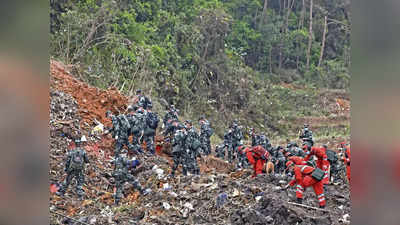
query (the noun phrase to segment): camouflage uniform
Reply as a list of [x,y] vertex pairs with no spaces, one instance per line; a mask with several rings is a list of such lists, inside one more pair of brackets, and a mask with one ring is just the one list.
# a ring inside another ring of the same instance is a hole
[[276,151],[276,170],[274,170],[278,173],[284,173],[286,165],[286,158],[281,150],[281,149],[279,146]]
[[312,131],[307,127],[305,127],[302,132],[302,134],[298,137],[301,138],[303,141],[303,145],[305,145],[309,146],[310,149],[314,144]]
[[217,159],[218,158],[224,159],[225,155],[225,147],[224,143],[220,143],[222,144],[216,146],[215,149]]
[[[232,162],[233,156],[232,144],[233,140],[233,134],[231,129],[229,129],[224,135],[224,149],[227,148],[228,157],[228,161],[231,162]],[[224,152],[223,150],[225,157],[225,149]]]
[[136,91],[136,95],[135,99],[136,99],[135,105],[136,107],[134,108],[143,108],[145,110],[152,107],[152,103],[151,99],[146,96],[142,94],[142,89],[141,91],[140,89]]
[[[237,125],[238,124],[234,124],[233,126],[232,137],[232,150],[234,154],[237,154],[237,149],[242,143],[243,134],[241,130]],[[232,160],[229,161],[232,162]]]
[[197,132],[194,127],[191,127],[187,128],[187,135],[185,143],[188,157],[187,160],[187,165],[189,170],[194,174],[200,174],[200,170],[198,164],[197,159],[200,155],[199,150],[201,144],[199,140],[199,136]]
[[131,131],[132,137],[132,142],[133,148],[135,151],[142,152],[141,143],[143,142],[144,130],[146,126],[146,116],[145,112],[141,109],[138,109],[134,115],[130,116]]
[[202,147],[204,154],[208,155],[211,154],[211,150],[210,137],[212,136],[213,132],[213,131],[208,120],[204,119],[203,119],[201,120],[200,120],[199,124],[201,128],[200,139],[202,146]]
[[149,110],[146,115],[146,126],[144,132],[143,138],[146,143],[147,149],[149,151],[153,154],[155,153],[154,140],[156,132],[157,126],[158,126],[159,118],[157,114]]
[[[89,162],[87,155],[84,149],[79,146],[67,153],[67,159],[64,172],[67,172],[67,176],[57,194],[62,195],[64,195],[73,177],[74,179],[74,176],[77,182],[76,191],[80,199],[84,196],[84,191],[82,187],[84,183],[84,164]],[[78,145],[79,141],[76,141],[77,146]]]
[[129,142],[128,137],[129,139],[130,129],[130,124],[127,116],[123,114],[117,115],[119,116],[112,115],[110,111],[108,111],[105,116],[111,118],[113,127],[109,129],[112,133],[112,137],[116,140],[114,155],[117,156],[119,155],[124,145],[125,145],[132,151],[133,147]]
[[136,167],[138,164],[138,160],[129,160],[124,157],[125,156],[119,155],[115,160],[115,168],[112,174],[115,180],[116,189],[116,193],[114,195],[115,203],[118,204],[120,200],[120,199],[124,197],[123,192],[123,187],[126,181],[133,185],[135,189],[139,190],[141,194],[145,194],[143,189],[139,182],[138,181],[129,171],[129,169]]
[[186,165],[187,159],[186,142],[186,138],[187,134],[182,125],[178,125],[178,129],[175,133],[172,142],[173,150],[172,148],[173,161],[174,163],[172,169],[171,175],[174,176],[175,174],[176,169],[178,168],[179,164],[182,164],[183,172],[183,173],[186,177],[187,173],[187,163]]
[[173,105],[165,115],[163,120],[164,128],[165,126],[163,133],[164,136],[168,136],[170,134],[174,134],[176,129],[176,124],[178,121],[178,114]]

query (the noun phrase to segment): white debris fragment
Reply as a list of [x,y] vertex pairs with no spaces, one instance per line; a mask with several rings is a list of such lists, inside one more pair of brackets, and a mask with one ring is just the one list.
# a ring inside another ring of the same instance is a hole
[[171,207],[169,203],[165,202],[163,202],[163,205],[164,209],[169,210]]

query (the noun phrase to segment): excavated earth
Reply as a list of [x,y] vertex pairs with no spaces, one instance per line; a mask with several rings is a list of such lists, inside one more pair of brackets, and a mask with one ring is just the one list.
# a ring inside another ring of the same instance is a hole
[[[295,198],[294,189],[280,190],[279,187],[284,185],[289,178],[276,175],[264,175],[255,179],[250,178],[252,171],[248,169],[237,171],[228,163],[212,156],[204,157],[199,160],[202,175],[184,177],[179,172],[175,179],[168,178],[172,161],[161,149],[155,156],[142,155],[138,156],[142,163],[134,173],[144,187],[153,189],[151,194],[142,197],[129,183],[125,185],[125,197],[119,206],[114,205],[112,195],[115,190],[111,179],[113,140],[108,136],[91,136],[89,130],[94,126],[93,117],[106,125],[111,124],[104,116],[105,112],[110,109],[115,112],[124,112],[128,99],[114,90],[98,90],[72,77],[61,63],[52,60],[51,65],[50,113],[50,152],[50,224],[144,224],[230,224],[234,225],[245,224],[305,224],[349,224],[350,204],[349,188],[346,183],[336,186],[330,185],[326,187],[327,205],[326,211],[305,208],[287,203]],[[61,198],[54,194],[58,186],[66,176],[63,170],[66,152],[73,147],[72,138],[83,134],[88,136],[88,143],[86,147],[90,161],[85,172],[86,176],[84,189],[86,193],[85,200],[79,201],[74,190],[75,182],[72,183],[65,196]],[[304,205],[317,206],[317,199],[310,188],[305,194]],[[159,146],[162,142],[162,137],[157,137]]]

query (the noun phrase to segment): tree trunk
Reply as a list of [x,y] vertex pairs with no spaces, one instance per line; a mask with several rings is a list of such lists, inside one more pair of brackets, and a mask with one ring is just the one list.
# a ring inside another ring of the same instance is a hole
[[302,8],[300,17],[299,26],[301,30],[304,26],[304,20],[306,7],[305,6],[305,0],[302,0]]
[[[306,8],[305,5],[305,0],[302,0],[302,6],[300,18],[299,22],[298,29],[303,29],[304,25],[305,9]],[[299,69],[300,59],[300,48],[301,44],[299,38],[297,38],[297,44],[298,42],[297,51],[296,64],[297,70]]]
[[269,71],[271,75],[272,73],[272,46],[270,47],[269,56]]
[[262,20],[260,24],[261,25],[266,24],[267,20],[266,21],[267,17],[267,14],[268,0],[264,0],[264,3],[262,15]]
[[309,39],[308,44],[307,57],[307,61],[306,68],[308,72],[310,68],[310,59],[311,55],[312,39],[313,39],[312,36],[312,24],[313,14],[312,16],[313,10],[313,0],[310,0],[310,14],[309,31]]
[[318,67],[320,67],[322,62],[324,51],[325,46],[325,42],[327,31],[327,16],[325,16],[324,28],[322,40],[321,49],[320,56],[319,60]]

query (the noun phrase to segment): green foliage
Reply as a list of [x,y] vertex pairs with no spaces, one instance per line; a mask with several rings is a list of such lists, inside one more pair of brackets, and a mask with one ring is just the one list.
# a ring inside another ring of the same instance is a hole
[[[279,124],[280,120],[293,119],[297,116],[308,116],[316,113],[309,107],[316,98],[314,89],[294,90],[275,85],[283,82],[299,84],[308,87],[349,88],[349,67],[350,38],[347,26],[348,10],[346,2],[342,0],[319,2],[315,14],[310,70],[306,71],[306,55],[308,40],[308,9],[304,17],[304,25],[300,27],[302,2],[295,0],[290,13],[281,5],[282,1],[269,0],[267,11],[263,14],[264,0],[117,0],[113,1],[87,0],[51,0],[51,56],[72,65],[81,79],[101,88],[116,87],[127,95],[132,94],[135,88],[140,87],[148,94],[178,106],[186,117],[196,116],[203,113],[213,117],[213,122],[218,123],[229,120],[238,115],[242,118],[250,117],[247,123],[280,134],[285,133],[289,129],[288,125]],[[329,12],[329,17],[343,24],[331,23],[328,30],[325,52],[321,67],[317,67],[320,55],[324,15],[320,8]],[[217,128],[217,133],[222,134],[223,127]]]

